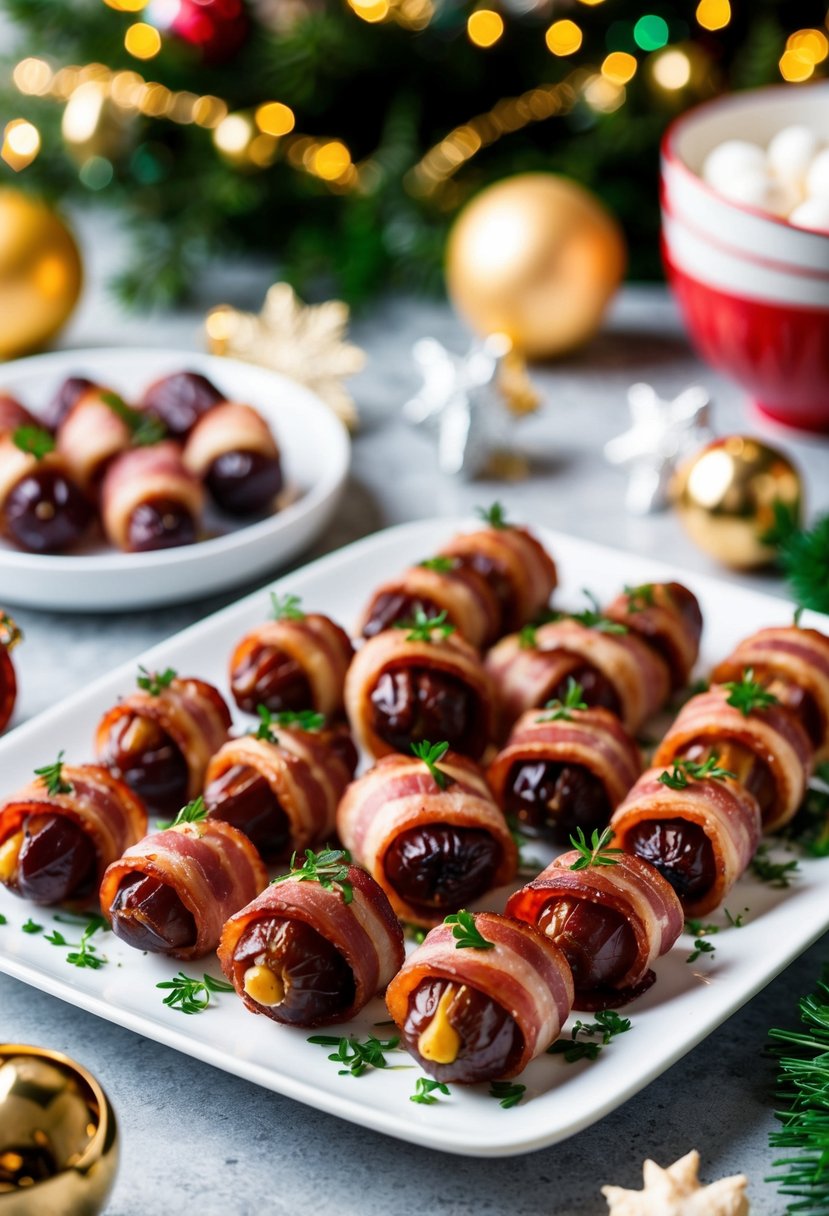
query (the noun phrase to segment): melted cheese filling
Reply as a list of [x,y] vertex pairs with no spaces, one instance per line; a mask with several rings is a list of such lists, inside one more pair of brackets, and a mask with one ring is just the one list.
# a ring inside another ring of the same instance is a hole
[[419,1035],[417,1046],[418,1052],[423,1058],[438,1064],[451,1064],[457,1059],[461,1046],[461,1037],[449,1021],[448,1013],[455,995],[455,987],[449,984],[439,1001],[433,1017],[429,1024]]

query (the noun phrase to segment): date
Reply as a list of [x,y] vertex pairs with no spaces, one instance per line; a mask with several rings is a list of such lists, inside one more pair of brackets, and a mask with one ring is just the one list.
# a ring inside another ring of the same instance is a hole
[[428,1073],[441,1082],[475,1083],[499,1076],[510,1069],[521,1049],[521,1035],[516,1023],[506,1009],[473,986],[441,978],[423,980],[411,994],[403,1034],[408,1049]]
[[601,829],[607,824],[611,810],[604,784],[591,772],[581,765],[529,760],[514,764],[508,776],[504,792],[504,812],[516,819],[522,832],[529,836],[545,838],[560,844],[567,844],[572,834],[580,827],[589,836],[593,829]]
[[233,956],[234,979],[238,990],[245,992],[261,1011],[277,1021],[293,1025],[310,1026],[333,1020],[353,1003],[355,996],[354,976],[345,959],[336,947],[311,926],[299,920],[281,917],[269,917],[257,921],[248,927],[240,939]]
[[487,742],[482,720],[481,708],[473,691],[459,679],[441,671],[414,667],[395,669],[383,672],[371,694],[375,732],[397,751],[408,752],[412,743],[428,739],[446,741],[452,749],[476,759],[481,757]]
[[290,821],[266,780],[248,765],[234,765],[205,788],[204,798],[209,817],[230,823],[249,837],[265,861],[272,861],[283,855],[290,842]]
[[400,896],[428,916],[445,911],[455,911],[487,892],[492,886],[501,857],[501,847],[488,832],[481,829],[458,827],[446,824],[429,824],[409,829],[397,836],[385,854],[384,867],[388,881]]
[[716,880],[716,865],[712,846],[701,825],[679,818],[641,821],[626,834],[626,848],[654,866],[672,886],[680,899],[693,901],[705,894]]
[[109,910],[112,921],[112,929],[116,936],[134,948],[155,953],[168,953],[173,950],[186,949],[195,943],[197,935],[195,920],[174,889],[169,885],[153,877],[140,873],[124,877]]
[[135,714],[122,717],[113,723],[108,737],[99,757],[100,761],[137,793],[152,811],[172,817],[187,800],[189,777],[187,763],[179,747],[161,727],[151,719]]

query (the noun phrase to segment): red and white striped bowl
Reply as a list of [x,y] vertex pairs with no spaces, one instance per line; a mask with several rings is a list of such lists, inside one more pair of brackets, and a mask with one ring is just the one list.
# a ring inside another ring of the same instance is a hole
[[739,94],[700,105],[673,123],[663,139],[661,185],[663,261],[691,337],[699,351],[710,364],[734,378],[751,394],[759,408],[779,421],[813,430],[829,431],[829,235],[792,226],[784,220],[719,196],[699,176],[707,153],[726,139],[743,138],[765,145],[779,129],[797,122],[812,126],[829,143],[829,82],[806,86],[781,86]]

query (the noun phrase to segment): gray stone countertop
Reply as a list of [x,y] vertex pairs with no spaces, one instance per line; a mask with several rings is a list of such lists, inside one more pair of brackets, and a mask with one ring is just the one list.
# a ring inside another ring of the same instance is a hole
[[[711,1037],[621,1109],[562,1145],[512,1160],[457,1159],[398,1142],[280,1097],[94,1017],[7,977],[0,976],[0,1038],[57,1047],[90,1066],[106,1087],[119,1113],[123,1140],[122,1166],[107,1216],[153,1216],[173,1210],[239,1214],[314,1212],[342,1216],[508,1213],[512,1216],[599,1216],[606,1209],[598,1188],[603,1181],[638,1188],[645,1155],[666,1165],[695,1146],[702,1152],[705,1181],[742,1170],[749,1174],[752,1214],[781,1216],[784,1204],[764,1178],[770,1172],[774,1066],[762,1053],[768,1027],[793,1023],[797,997],[811,989],[829,952],[820,942]],[[579,355],[534,372],[545,406],[516,433],[537,460],[532,478],[520,483],[460,483],[437,475],[431,441],[400,423],[399,407],[416,382],[409,354],[413,340],[431,334],[460,351],[468,339],[447,306],[392,297],[355,322],[352,333],[371,359],[352,386],[364,420],[354,445],[353,465],[342,510],[309,559],[390,524],[426,516],[467,514],[473,505],[501,497],[513,516],[649,556],[666,555],[689,570],[732,579],[689,543],[672,513],[635,519],[623,510],[624,475],[603,463],[601,444],[628,426],[625,389],[636,380],[650,381],[665,396],[697,381],[711,389],[717,431],[750,431],[784,447],[803,469],[810,513],[829,508],[829,444],[784,431],[752,415],[739,392],[701,364],[689,349],[668,295],[661,289],[629,287],[621,292],[599,337]],[[242,588],[232,594],[155,611],[113,616],[15,610],[28,638],[19,658],[22,690],[15,722],[23,721],[103,672],[250,589]],[[61,345],[159,345],[199,350],[203,309],[140,319],[122,316],[102,291],[109,242],[87,242],[90,285]],[[221,279],[204,305],[226,298],[254,308],[267,282],[256,269]],[[752,578],[756,586],[784,595],[780,581],[767,575]]]

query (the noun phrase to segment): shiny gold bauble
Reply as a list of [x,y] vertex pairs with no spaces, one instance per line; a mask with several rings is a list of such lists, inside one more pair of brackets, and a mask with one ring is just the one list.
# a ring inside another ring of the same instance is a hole
[[763,536],[775,525],[775,505],[786,508],[798,523],[802,519],[803,489],[800,474],[788,458],[778,450],[750,436],[733,435],[719,438],[709,443],[678,470],[674,488],[675,505],[683,524],[690,536],[700,548],[726,566],[736,569],[751,569],[769,564],[775,558],[775,550],[763,541]]
[[449,235],[446,258],[446,287],[456,307],[480,335],[503,331],[528,358],[558,356],[582,344],[593,335],[623,275],[626,262],[624,239],[616,221],[593,195],[572,180],[546,173],[527,173],[508,178],[481,191],[461,212]]
[[80,294],[82,275],[80,254],[73,237],[61,219],[43,203],[16,190],[8,188],[0,191],[0,358],[11,358],[37,348],[53,336],[68,319]]
[[0,1216],[96,1216],[104,1208],[115,1179],[119,1155],[117,1121],[105,1092],[90,1073],[64,1055],[44,1049],[16,1044],[0,1044]]

